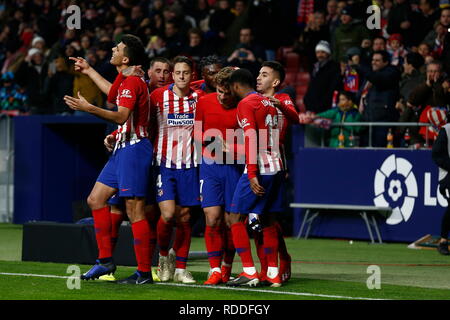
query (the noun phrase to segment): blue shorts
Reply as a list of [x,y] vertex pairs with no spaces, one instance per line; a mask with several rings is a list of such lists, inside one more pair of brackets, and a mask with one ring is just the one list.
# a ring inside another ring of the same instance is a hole
[[[146,205],[151,205],[156,204],[156,198],[153,181],[153,174],[152,176],[153,170],[153,166],[150,174],[151,180],[148,185],[148,190],[146,198]],[[125,208],[125,204],[124,199],[123,197],[119,197],[117,193],[108,199],[107,204],[111,206],[118,206],[124,208]]]
[[126,147],[118,149],[112,154],[99,176],[97,181],[113,188],[118,189],[118,197],[146,197],[148,193],[150,175],[153,151],[152,145],[148,139],[144,139],[137,143],[128,145]]
[[196,206],[200,206],[200,200],[198,172],[198,168],[194,167],[186,169],[175,169],[162,166],[155,166],[154,171],[156,182],[156,199],[158,203],[167,200],[175,200],[176,204],[183,207]]
[[226,212],[230,212],[233,196],[238,182],[243,171],[243,165],[214,164],[208,164],[202,162],[199,169],[200,179],[200,196],[202,208],[216,206],[224,206]]
[[250,182],[246,173],[241,176],[235,191],[231,207],[231,212],[234,213],[246,214],[253,213],[257,214],[283,212],[284,211],[283,198],[285,192],[284,187],[284,172],[279,172],[273,175],[259,175],[258,178],[259,183],[265,190],[265,194],[262,196],[258,196],[254,194],[250,187]]
[[111,206],[113,205],[118,206],[124,206],[124,202],[123,198],[119,197],[117,193],[113,195],[113,196],[108,199],[107,204]]

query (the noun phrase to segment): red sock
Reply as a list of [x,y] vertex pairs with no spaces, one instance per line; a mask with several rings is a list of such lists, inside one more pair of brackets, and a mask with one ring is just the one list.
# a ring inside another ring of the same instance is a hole
[[223,259],[224,263],[228,265],[232,265],[236,251],[234,246],[231,228],[225,225],[224,230],[224,252]]
[[243,267],[254,267],[254,263],[252,257],[250,244],[249,237],[247,232],[246,225],[242,222],[237,222],[231,226],[233,241],[235,248],[241,259]]
[[[157,227],[159,219],[159,215],[157,211],[156,211],[152,208],[153,210],[149,212],[146,212],[147,220],[149,224],[150,236],[150,252],[152,260],[154,255],[157,242]],[[156,261],[156,266],[158,265]],[[153,260],[152,262],[152,266],[153,264]]]
[[278,267],[278,235],[277,228],[274,226],[269,226],[271,227],[267,227],[263,228],[264,246],[264,252],[267,258],[267,263],[268,267]]
[[123,215],[121,214],[111,213],[111,234],[112,252],[113,252],[117,243],[118,238],[119,234],[120,226],[123,220]]
[[289,260],[290,258],[290,256],[287,250],[286,244],[284,239],[282,230],[281,226],[277,221],[275,225],[278,233],[278,240],[279,244],[278,249],[280,257],[280,259],[285,260]]
[[112,258],[111,233],[111,216],[108,205],[106,207],[96,210],[92,210],[92,214],[94,219],[94,225],[95,233],[98,249],[98,259],[108,258]]
[[142,272],[150,272],[151,270],[150,242],[150,234],[149,225],[146,219],[131,224],[134,240],[134,248],[138,267],[137,269]]
[[153,260],[153,256],[156,246],[157,240],[157,236],[156,225],[151,222],[153,221],[148,221],[149,227],[149,237],[150,255],[150,259]]
[[205,235],[204,235],[206,247],[207,250],[209,263],[211,268],[219,268],[222,260],[223,250],[223,246],[224,242],[222,228],[219,226],[214,227],[206,226],[205,231]]
[[262,274],[266,274],[267,272],[267,258],[264,251],[264,247],[263,234],[260,232],[254,232],[254,237],[255,243],[257,250],[257,255],[259,259],[260,263],[260,268]]
[[[174,249],[176,252],[176,268],[185,269],[188,258],[191,241],[191,227],[189,222],[185,222],[181,223],[177,223],[177,229],[176,238],[175,242],[179,243],[175,249],[174,245]],[[180,237],[180,240],[176,239]]]
[[184,229],[180,227],[179,227],[178,223],[176,224],[175,237],[172,246],[172,247],[176,253],[182,245],[184,238]]
[[161,216],[160,218],[157,225],[157,238],[159,249],[160,255],[165,256],[169,255],[168,254],[169,246],[171,238],[173,226],[173,224],[169,222],[169,223],[165,222],[163,218]]

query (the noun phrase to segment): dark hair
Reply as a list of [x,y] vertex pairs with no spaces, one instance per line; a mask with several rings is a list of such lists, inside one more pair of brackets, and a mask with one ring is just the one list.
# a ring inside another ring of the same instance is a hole
[[125,56],[129,58],[129,65],[141,65],[143,69],[148,69],[148,58],[145,52],[145,49],[141,40],[136,36],[130,34],[126,34],[122,36],[121,42],[125,45],[124,52]]
[[211,55],[202,58],[199,63],[199,69],[202,70],[203,70],[203,68],[210,65],[214,65],[216,64],[222,66],[222,62],[221,61],[217,55]]
[[172,69],[172,66],[170,60],[166,58],[162,57],[156,57],[152,59],[150,63],[150,68],[154,66],[153,65],[157,62],[158,62],[162,63],[167,64],[169,65],[169,69]]
[[339,95],[344,95],[346,98],[354,103],[355,103],[355,95],[353,93],[346,91],[343,90],[339,92]]
[[430,65],[435,65],[439,66],[440,71],[443,71],[444,66],[442,62],[443,61],[438,60],[434,59],[436,60],[433,60],[427,64],[427,66]]
[[201,29],[197,28],[193,28],[189,29],[189,30],[187,34],[189,35],[192,34],[196,34],[201,37],[203,37],[203,33]]
[[439,7],[439,0],[425,0],[431,8],[435,9]]
[[254,78],[252,74],[249,70],[241,68],[242,69],[235,70],[231,75],[229,81],[230,85],[236,83],[253,88],[254,88],[255,84],[255,82]]
[[262,67],[268,67],[272,69],[278,73],[280,84],[283,83],[283,82],[285,78],[285,72],[284,68],[279,62],[275,61],[266,61],[262,63]]
[[406,55],[405,60],[408,64],[410,64],[416,69],[418,69],[423,66],[424,62],[424,58],[418,53],[414,52],[411,52]]
[[382,57],[383,62],[389,62],[390,64],[391,59],[390,54],[385,50],[381,50],[373,52],[372,57],[376,54],[380,54]]
[[386,38],[385,38],[381,36],[376,36],[372,39],[372,43],[377,39],[382,39],[386,45],[387,41]]
[[192,60],[191,60],[185,56],[176,56],[173,60],[173,66],[174,66],[178,63],[185,63],[190,67],[191,71],[194,71],[193,67],[194,67]]

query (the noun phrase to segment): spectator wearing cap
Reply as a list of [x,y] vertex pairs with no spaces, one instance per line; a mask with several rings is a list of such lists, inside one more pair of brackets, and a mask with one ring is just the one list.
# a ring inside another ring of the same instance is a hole
[[[363,103],[360,104],[360,111],[363,116],[363,120],[369,122],[395,122],[399,119],[399,114],[395,107],[399,94],[399,89],[398,85],[400,80],[400,73],[398,69],[390,64],[390,57],[388,51],[375,51],[372,56],[372,66],[371,70],[367,72],[363,69],[361,69],[366,80],[362,92],[362,99]],[[388,127],[372,127],[372,147],[386,147],[386,139]],[[363,145],[367,145],[369,137],[366,135],[363,140]]]
[[326,41],[320,41],[315,48],[316,57],[317,61],[314,65],[311,74],[309,85],[306,93],[304,97],[304,102],[306,110],[316,113],[322,112],[329,109],[332,104],[333,94],[335,90],[340,90],[342,83],[339,64],[331,59],[331,51],[329,43]]
[[352,12],[351,6],[346,6],[341,12],[341,25],[336,29],[332,49],[333,47],[333,59],[337,61],[341,61],[345,54],[348,49],[352,47],[359,46],[362,42],[362,40],[369,37],[369,33],[367,29],[363,25],[356,21],[353,21]]
[[[415,88],[425,81],[425,76],[419,71],[424,63],[423,57],[417,53],[411,52],[406,55],[403,67],[404,72],[403,72],[400,83],[400,98],[396,104],[396,108],[400,113],[399,122],[418,122],[420,114],[420,108],[413,107],[412,105],[407,103],[411,93]],[[421,143],[422,139],[419,133],[419,127],[400,127],[399,130],[402,136],[407,128],[409,132],[411,140],[410,139],[411,144]]]
[[50,52],[50,49],[46,47],[46,43],[44,38],[40,36],[35,36],[32,41],[31,43],[31,47],[34,48],[38,49],[42,52],[45,59],[49,56]]
[[393,34],[389,37],[387,49],[388,52],[391,56],[391,65],[398,66],[402,66],[404,62],[404,57],[406,56],[407,52],[404,48],[402,42],[402,36],[399,34]]

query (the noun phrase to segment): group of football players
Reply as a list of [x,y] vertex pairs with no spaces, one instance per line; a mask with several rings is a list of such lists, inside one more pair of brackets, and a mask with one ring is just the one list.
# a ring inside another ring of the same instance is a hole
[[[188,284],[197,282],[186,268],[191,240],[191,214],[194,207],[202,206],[206,224],[204,236],[210,271],[204,284],[209,285],[250,286],[263,285],[278,287],[290,279],[291,258],[287,251],[277,216],[284,211],[283,200],[286,172],[283,147],[288,125],[299,121],[299,116],[289,96],[278,92],[285,76],[283,65],[274,61],[264,62],[256,80],[248,70],[230,66],[224,67],[216,56],[204,57],[199,66],[203,80],[194,81],[194,64],[188,57],[178,56],[171,61],[164,58],[153,58],[147,73],[150,81],[145,82],[145,49],[138,37],[126,34],[113,50],[111,61],[119,73],[113,84],[107,81],[81,57],[71,57],[75,62],[75,69],[89,76],[108,97],[108,101],[116,105],[116,109],[108,110],[91,104],[81,95],[63,97],[66,103],[72,109],[86,112],[118,125],[118,129],[105,137],[104,145],[112,154],[99,176],[87,200],[92,212],[99,255],[95,265],[80,277],[85,280],[112,277],[116,269],[113,252],[124,216],[128,215],[133,235],[137,269],[130,277],[115,282],[129,284],[146,284],[155,281],[172,281]],[[235,252],[239,254],[244,270],[233,279],[231,272]],[[260,266],[259,273],[252,258],[249,232],[253,233]],[[157,244],[159,256],[157,272],[152,271],[152,258]]]

